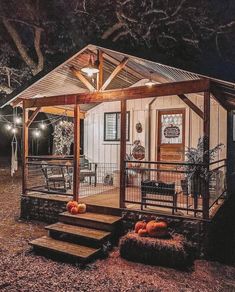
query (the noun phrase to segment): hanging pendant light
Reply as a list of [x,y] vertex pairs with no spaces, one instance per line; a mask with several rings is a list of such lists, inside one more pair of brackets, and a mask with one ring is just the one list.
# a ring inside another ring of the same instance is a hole
[[92,78],[93,74],[97,74],[99,71],[98,67],[94,64],[93,57],[94,56],[90,55],[89,60],[89,61],[88,65],[82,68],[81,70],[82,72],[87,74],[90,78],[91,76]]
[[152,87],[155,83],[156,85],[156,82],[152,80],[152,75],[153,71],[148,72],[150,73],[150,79],[149,77],[148,81],[145,82],[145,85],[149,87]]

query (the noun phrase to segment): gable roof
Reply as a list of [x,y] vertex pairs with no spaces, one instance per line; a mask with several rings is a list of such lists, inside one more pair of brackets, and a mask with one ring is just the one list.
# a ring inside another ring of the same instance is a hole
[[[74,54],[59,65],[50,70],[40,72],[26,84],[6,97],[0,100],[0,107],[3,107],[18,98],[31,98],[47,96],[47,97],[59,95],[74,94],[89,91],[82,82],[72,74],[71,66],[80,71],[88,62],[90,54],[96,54],[98,50],[102,50],[104,57],[104,63],[103,67],[104,73],[104,83],[117,65],[122,61],[124,57],[128,58],[128,64],[115,76],[106,89],[115,89],[133,86],[143,79],[148,79],[151,73],[152,79],[160,83],[180,81],[193,80],[206,77],[211,80],[211,91],[221,105],[228,109],[235,109],[235,84],[230,82],[220,80],[173,67],[144,59],[102,47],[90,44],[78,52]],[[85,111],[96,105],[88,104],[90,105],[82,105],[81,109]],[[96,79],[90,81],[95,88]]]

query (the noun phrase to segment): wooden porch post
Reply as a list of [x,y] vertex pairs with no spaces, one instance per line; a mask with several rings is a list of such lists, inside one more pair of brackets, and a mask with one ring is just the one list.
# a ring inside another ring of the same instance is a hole
[[120,208],[125,208],[125,174],[125,168],[126,148],[126,104],[126,100],[122,100],[121,103],[121,124],[120,143]]
[[[203,161],[206,165],[208,171],[209,171],[209,167],[210,159],[209,155],[210,143],[210,93],[211,92],[208,91],[204,92],[204,112],[203,127],[204,145],[204,149],[207,153],[204,157]],[[209,180],[205,182],[205,187],[203,197],[203,218],[208,220],[209,216],[209,196],[210,198],[209,189]]]
[[73,181],[73,198],[74,200],[78,201],[79,197],[80,177],[80,108],[78,104],[77,103],[74,107],[74,159],[73,164],[74,162]]
[[29,153],[28,152],[28,109],[25,108],[25,102],[23,102],[23,133],[22,138],[23,146],[22,165],[22,193],[25,195],[27,191],[26,192],[27,186],[27,179],[28,173],[27,158]]

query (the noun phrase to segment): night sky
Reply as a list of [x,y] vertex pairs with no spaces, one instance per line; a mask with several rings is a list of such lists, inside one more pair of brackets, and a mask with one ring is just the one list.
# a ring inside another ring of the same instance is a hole
[[[155,61],[191,71],[234,82],[235,78],[235,0],[200,0],[196,1],[192,0],[130,0],[126,1],[122,0],[113,1],[109,0],[100,1],[88,0],[79,1],[71,0],[50,0],[32,1],[0,0],[1,13],[0,26],[0,95],[2,100],[15,90],[27,85],[31,78],[35,78],[39,72],[47,71],[51,68],[61,63],[66,57],[79,50],[89,43],[93,43]],[[7,134],[1,122],[0,156],[9,155],[11,135]],[[47,141],[42,140],[40,149],[48,149]],[[4,115],[12,110],[8,108],[3,110]]]

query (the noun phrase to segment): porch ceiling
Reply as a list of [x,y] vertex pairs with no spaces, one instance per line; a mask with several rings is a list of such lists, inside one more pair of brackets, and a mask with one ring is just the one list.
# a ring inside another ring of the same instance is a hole
[[[7,100],[0,101],[0,106],[2,107],[13,102],[17,104],[16,100],[36,98],[39,97],[47,97],[85,93],[89,92],[88,88],[72,73],[71,66],[80,72],[81,72],[81,68],[88,64],[90,53],[96,55],[98,50],[102,50],[104,59],[103,64],[104,83],[116,67],[122,61],[125,56],[129,59],[126,65],[112,80],[108,85],[106,89],[109,90],[126,88],[138,84],[143,79],[148,79],[150,76],[150,71],[152,71],[151,78],[159,83],[175,82],[182,81],[197,80],[203,77],[211,80],[213,94],[221,105],[227,108],[235,109],[235,84],[213,79],[208,77],[189,72],[179,69],[146,60],[114,51],[104,48],[92,45],[89,45],[74,55],[63,63],[46,74],[40,73],[30,84],[26,85],[24,90],[14,92],[6,98]],[[84,104],[80,106],[82,111],[87,111],[98,104]],[[95,79],[88,79],[91,85],[96,89],[97,80]]]

